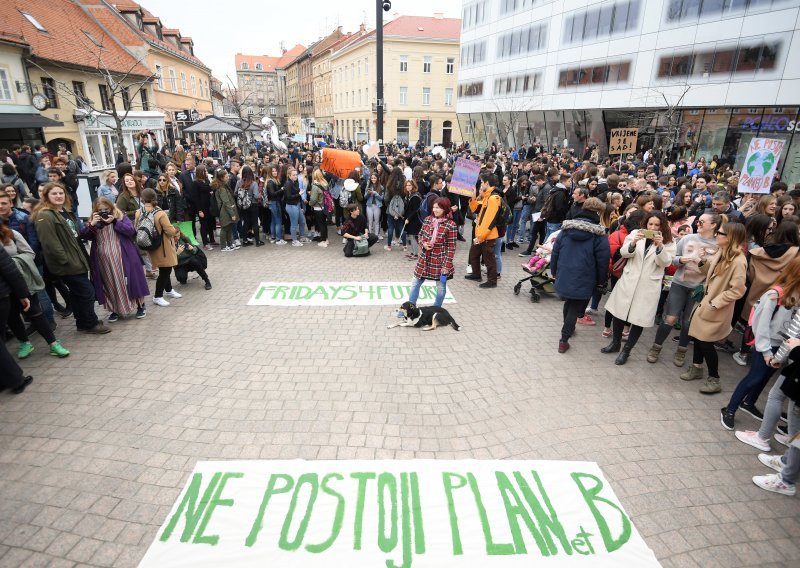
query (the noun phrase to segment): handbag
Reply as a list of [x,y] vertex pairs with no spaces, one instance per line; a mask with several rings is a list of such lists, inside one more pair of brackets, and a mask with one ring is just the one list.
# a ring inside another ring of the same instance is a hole
[[363,238],[360,240],[354,240],[353,256],[364,256],[369,254],[369,244],[367,238]]
[[[620,256],[617,260],[612,263],[609,273],[610,276],[616,279],[621,278],[623,272],[629,258]],[[621,248],[623,243],[620,243],[620,248]],[[618,242],[620,238],[618,233]]]

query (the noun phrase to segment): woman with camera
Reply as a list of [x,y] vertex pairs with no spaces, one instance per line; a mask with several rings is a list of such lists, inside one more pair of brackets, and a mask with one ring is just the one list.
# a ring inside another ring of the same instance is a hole
[[90,220],[81,230],[81,237],[91,242],[90,262],[91,270],[90,277],[95,289],[96,300],[110,312],[108,322],[115,322],[122,316],[131,315],[135,310],[137,320],[145,317],[144,297],[149,296],[149,289],[142,268],[142,261],[134,241],[135,229],[132,222],[108,198],[100,197],[94,203]]
[[152,131],[144,131],[139,134],[137,138],[136,153],[138,157],[140,169],[150,176],[157,174],[159,169],[157,160],[158,146],[156,136]]

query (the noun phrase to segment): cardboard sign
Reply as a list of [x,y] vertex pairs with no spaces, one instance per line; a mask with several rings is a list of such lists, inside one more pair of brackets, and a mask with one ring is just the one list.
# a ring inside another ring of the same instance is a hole
[[295,566],[306,568],[339,566],[366,567],[541,567],[654,568],[660,565],[637,531],[595,462],[475,460],[277,461],[199,461],[143,559],[139,568],[193,568]]
[[475,196],[475,187],[480,171],[480,163],[464,158],[458,158],[452,176],[452,180],[448,186],[449,193],[471,197]]
[[749,143],[747,156],[743,165],[738,186],[739,193],[768,193],[777,170],[778,165],[786,140],[763,138],[753,138]]
[[611,130],[611,135],[609,143],[609,155],[625,154],[630,153],[635,153],[638,137],[638,128],[616,128]]
[[[393,305],[398,306],[409,298],[411,287],[409,283],[387,282],[262,282],[247,304],[251,306],[353,306],[376,305]],[[422,284],[417,305],[432,304],[435,300],[437,283],[433,281],[427,281]],[[448,287],[444,303],[456,303],[455,299]]]

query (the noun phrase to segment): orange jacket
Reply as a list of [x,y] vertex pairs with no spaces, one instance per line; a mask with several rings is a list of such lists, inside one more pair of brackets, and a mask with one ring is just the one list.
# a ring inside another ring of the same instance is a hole
[[475,237],[481,241],[491,240],[498,238],[497,219],[501,205],[501,198],[497,195],[491,195],[495,188],[491,188],[481,193],[478,199],[474,197],[470,199],[469,204],[470,209],[473,213],[477,213],[477,218],[475,222]]

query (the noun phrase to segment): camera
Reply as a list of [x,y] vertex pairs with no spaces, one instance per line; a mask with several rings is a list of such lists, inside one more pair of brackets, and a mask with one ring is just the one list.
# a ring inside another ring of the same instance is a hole
[[106,210],[99,210],[97,213],[101,218],[105,220],[112,216],[112,213]]
[[383,0],[382,5],[382,7],[385,12],[389,12],[391,9],[391,7],[392,5],[390,0]]

